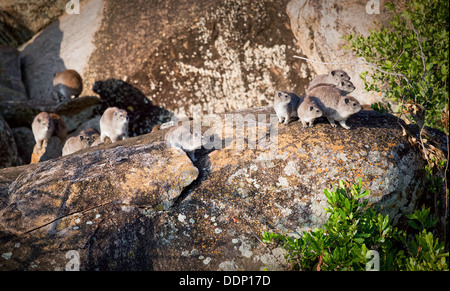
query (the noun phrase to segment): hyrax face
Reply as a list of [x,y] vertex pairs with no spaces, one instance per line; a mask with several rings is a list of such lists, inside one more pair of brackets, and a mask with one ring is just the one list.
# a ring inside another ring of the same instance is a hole
[[283,91],[278,91],[277,93],[276,91],[274,102],[276,103],[274,104],[283,103],[288,103],[290,102],[292,98],[290,94],[286,94],[288,93]]
[[322,116],[323,114],[322,110],[315,104],[310,104],[306,110],[306,116],[309,118],[318,118]]
[[343,113],[341,115],[349,116],[358,112],[362,109],[362,107],[358,101],[357,100],[357,99],[351,96],[346,96],[348,97],[342,97],[339,103],[340,107],[340,109],[339,111]]
[[129,117],[126,111],[121,109],[114,111],[113,115],[113,119],[116,124],[120,126],[124,126],[128,124],[129,120]]
[[47,132],[53,129],[53,120],[50,115],[46,112],[40,112],[35,118],[33,123],[35,124],[36,129],[38,129],[42,132]]
[[346,93],[349,93],[355,90],[355,87],[351,81],[347,80],[341,80],[337,85],[336,87],[340,90]]
[[343,81],[343,80],[347,81],[350,80],[350,77],[345,71],[341,70],[334,70],[330,72],[331,76],[332,76],[336,79],[335,80]]

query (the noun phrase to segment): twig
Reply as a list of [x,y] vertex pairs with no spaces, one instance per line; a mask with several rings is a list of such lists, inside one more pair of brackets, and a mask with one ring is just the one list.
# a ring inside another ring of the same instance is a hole
[[400,73],[395,73],[386,71],[369,62],[365,61],[354,61],[341,63],[333,62],[325,62],[312,60],[304,57],[296,56],[295,55],[292,57],[305,60],[311,62],[323,64],[340,65],[348,65],[352,64],[363,65],[367,65],[381,72],[389,75],[398,76],[402,77],[408,84],[411,88],[412,86],[411,84],[405,75]]
[[425,56],[423,52],[422,46],[419,37],[419,35],[414,26],[412,22],[411,21],[412,30],[415,32],[416,36],[419,46],[421,53],[421,57],[423,65],[423,72],[422,79],[424,78],[426,71]]

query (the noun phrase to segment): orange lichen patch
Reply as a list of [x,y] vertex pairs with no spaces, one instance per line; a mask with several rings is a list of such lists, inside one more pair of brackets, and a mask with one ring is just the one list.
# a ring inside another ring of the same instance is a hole
[[239,160],[233,157],[232,152],[234,151],[230,150],[217,150],[208,155],[210,156],[211,168],[219,169],[226,166],[231,165],[235,165],[237,164]]
[[328,169],[326,168],[319,168],[321,167],[317,168],[315,171],[315,174],[319,174],[324,172],[328,172]]

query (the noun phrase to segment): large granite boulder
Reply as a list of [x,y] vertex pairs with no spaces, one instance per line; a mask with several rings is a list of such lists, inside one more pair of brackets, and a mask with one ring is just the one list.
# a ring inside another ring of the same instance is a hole
[[[337,0],[323,1],[291,0],[286,9],[289,16],[291,28],[297,40],[297,44],[309,59],[317,62],[309,62],[315,74],[325,74],[334,69],[339,68],[348,72],[356,88],[353,94],[362,104],[370,104],[380,101],[381,96],[365,91],[363,81],[359,76],[362,72],[373,70],[368,66],[363,64],[364,60],[359,60],[351,50],[344,48],[350,44],[343,37],[352,34],[367,36],[371,29],[375,29],[381,25],[387,25],[393,14],[385,8],[384,1],[354,0]],[[390,1],[397,5],[405,5],[403,0]],[[298,63],[308,62],[299,58]]]
[[[204,113],[216,113],[254,106],[269,105],[271,100],[266,98],[280,88],[301,92],[307,86],[310,68],[308,64],[301,65],[293,56],[302,54],[290,29],[289,18],[286,12],[287,0],[280,1],[194,1],[182,0],[160,1],[132,0],[86,0],[81,2],[79,15],[64,14],[21,48],[21,54],[24,72],[24,81],[31,99],[54,101],[51,95],[51,81],[54,73],[64,69],[76,69],[84,79],[84,95],[94,95],[94,83],[112,80],[121,80],[142,92],[148,102],[180,116],[192,114],[191,105],[200,105]],[[117,96],[125,101],[128,96]]]
[[278,125],[272,107],[258,107],[203,118],[200,126],[205,136],[204,147],[196,152],[197,161],[193,163],[182,150],[168,148],[163,140],[166,129],[118,142],[88,149],[71,155],[32,165],[0,170],[0,255],[0,270],[46,270],[65,269],[75,256],[80,270],[259,270],[265,267],[270,270],[283,269],[283,251],[279,248],[269,250],[259,239],[261,232],[275,228],[293,236],[299,235],[301,231],[322,226],[326,218],[325,210],[326,198],[322,191],[343,179],[353,183],[361,177],[364,189],[370,190],[370,207],[380,207],[397,225],[402,226],[401,215],[412,211],[423,195],[424,161],[420,151],[409,142],[402,132],[402,121],[391,115],[364,110],[350,118],[347,123],[352,129],[334,128],[321,118],[314,128],[303,128],[300,122],[295,121],[286,126]]
[[31,1],[25,0],[2,0],[0,3],[0,27],[0,43],[17,47],[30,39],[35,34],[58,18],[64,11],[69,0],[35,0]]

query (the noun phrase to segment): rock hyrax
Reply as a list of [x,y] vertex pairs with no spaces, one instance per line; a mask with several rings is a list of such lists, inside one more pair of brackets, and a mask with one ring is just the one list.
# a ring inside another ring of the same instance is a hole
[[180,125],[175,127],[171,127],[165,135],[165,139],[169,147],[175,147],[180,148],[187,153],[190,158],[194,163],[196,161],[195,154],[195,149],[200,149],[202,145],[202,141],[203,137],[202,137],[201,133],[195,131],[192,133],[189,129],[182,125]]
[[101,133],[100,138],[101,142],[104,142],[105,137],[109,137],[112,143],[116,142],[119,138],[122,140],[128,138],[128,126],[129,118],[127,113],[125,110],[115,107],[111,107],[106,109],[102,116],[100,120],[100,129]]
[[323,86],[328,86],[336,88],[340,90],[341,95],[345,96],[355,90],[355,87],[351,81],[347,80],[343,80],[339,82],[338,83],[337,85],[322,83],[316,85],[311,88],[308,88],[307,92],[305,93],[307,94],[312,90],[318,87]]
[[312,88],[319,84],[327,84],[338,85],[340,81],[349,81],[350,77],[345,71],[341,70],[334,70],[327,74],[319,75],[314,78],[311,82],[308,87],[308,91],[312,90]]
[[53,80],[53,84],[55,91],[59,94],[60,100],[68,100],[72,98],[72,96],[77,97],[80,95],[83,89],[83,85],[81,76],[79,75],[77,71],[68,69],[70,70],[60,71],[62,72],[55,73]]
[[345,124],[348,117],[360,111],[362,107],[358,101],[354,97],[348,96],[342,96],[338,89],[331,87],[325,86],[321,86],[316,88],[309,92],[309,96],[314,99],[322,110],[324,115],[328,120],[333,127],[336,127],[335,121],[338,121],[346,130],[351,128]]
[[39,149],[46,148],[50,139],[54,132],[55,127],[54,122],[51,116],[46,112],[40,112],[34,119],[32,125],[32,130],[36,143],[38,151]]
[[71,137],[67,140],[62,150],[62,156],[65,156],[81,150],[87,148],[89,148],[94,141],[94,137],[93,136],[80,133],[80,135]]
[[287,125],[292,117],[297,117],[297,109],[300,98],[295,94],[290,92],[282,91],[276,91],[274,99],[274,109],[278,117],[279,123],[283,123]]
[[313,126],[315,119],[320,117],[324,114],[323,113],[321,109],[317,104],[315,100],[309,96],[303,96],[300,101],[300,104],[297,110],[300,121],[302,122],[303,128],[307,127],[307,124],[309,124],[309,127],[313,127]]

